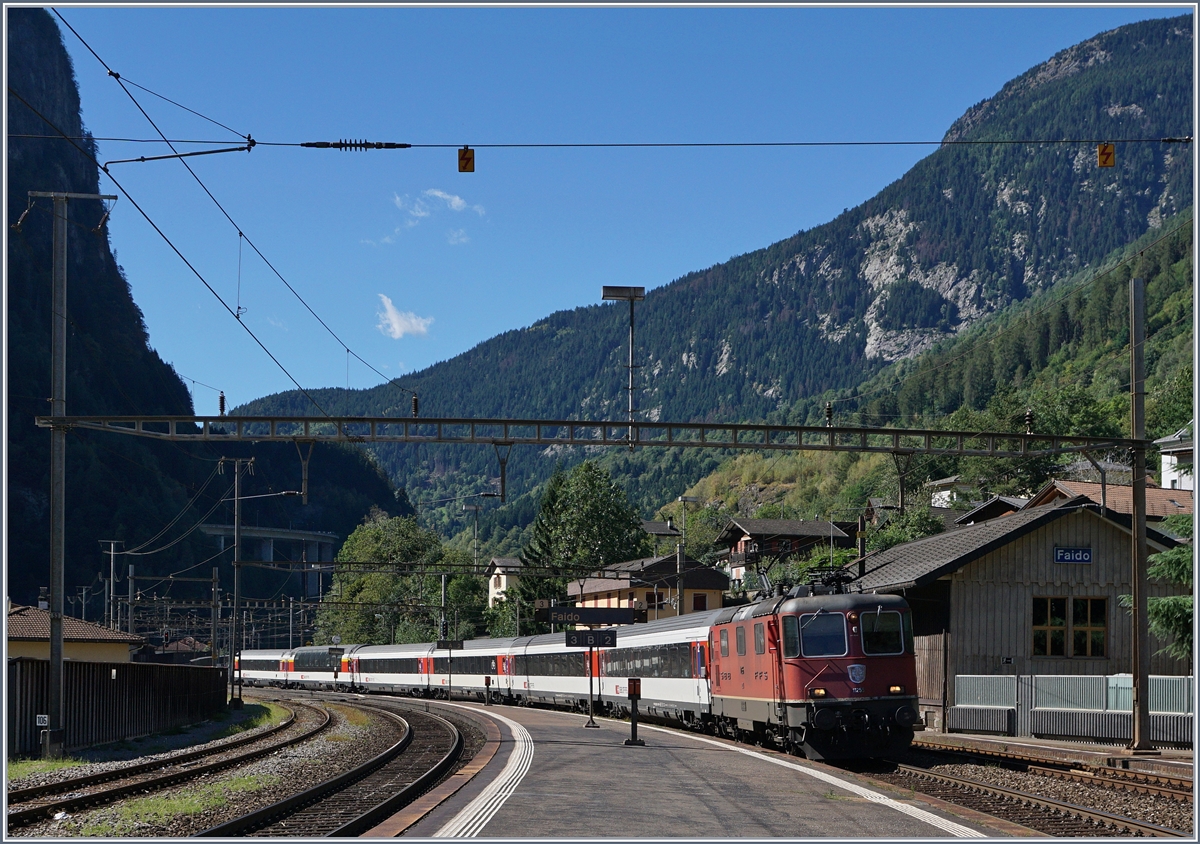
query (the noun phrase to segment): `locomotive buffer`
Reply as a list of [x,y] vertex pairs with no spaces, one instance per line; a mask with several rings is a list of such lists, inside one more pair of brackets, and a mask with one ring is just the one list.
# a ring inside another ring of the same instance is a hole
[[587,670],[589,685],[589,720],[584,726],[588,728],[599,728],[594,719],[594,682],[593,684],[595,662],[593,656],[595,648],[616,647],[617,641],[617,631],[614,629],[566,631],[565,635],[565,646],[569,648],[576,647],[588,647]]

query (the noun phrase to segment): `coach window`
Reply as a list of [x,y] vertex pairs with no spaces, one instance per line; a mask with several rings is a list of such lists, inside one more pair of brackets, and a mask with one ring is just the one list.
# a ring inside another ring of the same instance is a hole
[[765,629],[763,623],[756,623],[754,626],[755,654],[763,654],[766,652]]
[[877,610],[876,612],[864,611],[860,614],[860,624],[863,653],[873,655],[890,655],[904,653],[904,640],[900,613],[895,611],[884,612]]
[[720,647],[720,655],[723,657],[729,657],[728,629],[721,629],[719,633]]
[[746,654],[745,628],[740,626],[735,629],[737,655],[741,656]]
[[798,619],[794,616],[784,616],[782,620],[784,653],[783,654],[784,658],[795,658],[800,656],[800,643],[799,624]]
[[1035,597],[1033,601],[1032,624],[1033,641],[1032,656],[1066,656],[1067,620],[1067,599],[1063,597]]
[[847,644],[845,618],[841,613],[827,613],[819,612],[814,614],[808,614],[800,616],[800,625],[802,652],[805,657],[834,656],[844,656],[847,652]]

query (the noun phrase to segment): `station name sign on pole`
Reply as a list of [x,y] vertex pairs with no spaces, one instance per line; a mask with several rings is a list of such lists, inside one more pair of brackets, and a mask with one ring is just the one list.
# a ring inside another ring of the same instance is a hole
[[610,608],[561,606],[535,609],[535,621],[559,624],[592,625],[603,625],[644,623],[647,619],[646,611],[632,608]]

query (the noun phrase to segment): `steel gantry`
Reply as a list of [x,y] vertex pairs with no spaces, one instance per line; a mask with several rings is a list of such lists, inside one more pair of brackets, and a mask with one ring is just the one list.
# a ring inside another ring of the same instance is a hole
[[217,416],[37,416],[37,426],[108,432],[177,442],[280,442],[427,443],[491,445],[664,447],[845,452],[1027,458],[1135,447],[1135,440],[1111,437],[1058,436],[1049,434],[856,427],[676,422],[560,420],[374,417]]

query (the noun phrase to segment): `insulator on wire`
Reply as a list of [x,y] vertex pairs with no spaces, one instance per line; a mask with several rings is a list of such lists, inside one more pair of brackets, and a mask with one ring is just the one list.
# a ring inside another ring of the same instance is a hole
[[1032,434],[1033,421],[1034,417],[1034,412],[1032,408],[1027,408],[1024,415],[1026,434]]
[[831,402],[827,402],[825,406],[826,427],[832,427],[832,418],[833,414]]
[[219,391],[219,416],[225,416],[226,410],[226,400],[223,391]]
[[412,417],[416,418],[418,415],[419,404],[418,397],[415,392],[412,397]]
[[411,148],[411,144],[391,142],[372,142],[364,140],[349,140],[341,139],[336,142],[310,142],[300,143],[302,147],[326,149],[336,149],[344,151],[358,151],[372,149],[404,149]]

